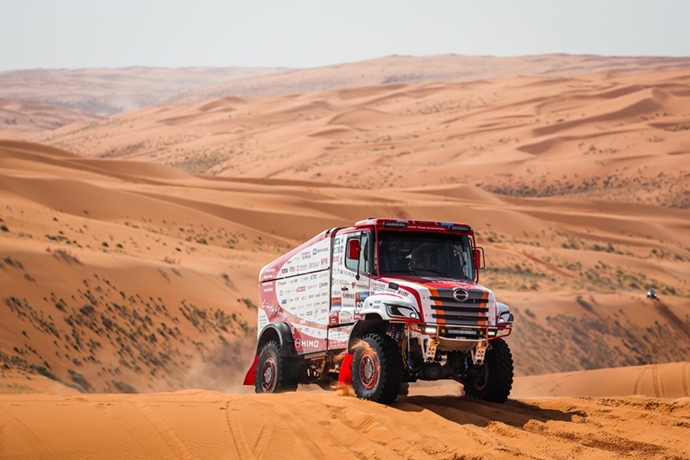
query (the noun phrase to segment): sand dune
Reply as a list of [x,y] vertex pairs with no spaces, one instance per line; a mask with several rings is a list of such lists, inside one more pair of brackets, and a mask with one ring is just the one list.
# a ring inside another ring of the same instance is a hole
[[[305,69],[267,68],[211,68],[197,67],[175,68],[135,67],[115,69],[31,69],[0,72],[0,97],[17,101],[38,101],[53,106],[86,111],[92,114],[109,115],[163,103],[196,102],[216,97],[261,96],[271,96],[381,85],[410,84],[462,81],[467,82],[516,75],[533,75],[563,77],[595,72],[637,72],[655,69],[675,69],[690,66],[688,58],[654,57],[611,57],[576,55],[553,55],[510,57],[486,57],[451,55],[434,56],[390,56],[359,62]],[[413,97],[420,96],[417,90],[408,94]]]
[[383,85],[415,84],[440,81],[449,82],[465,81],[474,82],[485,79],[519,75],[532,75],[562,77],[598,72],[635,72],[657,69],[675,69],[690,66],[688,58],[611,57],[555,54],[551,55],[512,57],[468,56],[450,54],[434,56],[405,56],[395,55],[358,62],[307,69],[293,69],[278,73],[217,83],[195,89],[177,97],[173,97],[167,102],[187,102],[230,95],[241,95],[253,97],[281,95],[348,88],[373,87]]
[[[144,108],[94,123],[66,126],[32,136],[43,143],[0,140],[0,394],[0,458],[585,458],[688,458],[687,431],[690,414],[690,243],[687,132],[690,95],[688,69],[629,74],[601,73],[554,78],[527,76],[468,82],[400,83],[261,98],[233,97]],[[453,382],[416,384],[390,408],[307,387],[293,394],[261,396],[240,385],[254,354],[257,300],[256,279],[260,266],[322,230],[372,216],[467,222],[473,226],[488,262],[479,279],[514,309],[517,326],[508,341],[515,358],[516,382],[507,405],[480,403],[460,396],[461,386]],[[553,55],[543,69],[558,61],[569,70],[600,61]],[[645,297],[649,288],[657,290],[658,300]],[[429,73],[444,71],[440,62]]]
[[177,68],[130,67],[117,69],[31,69],[0,72],[0,98],[5,98],[26,101],[41,101],[45,103],[71,109],[83,110],[93,114],[108,115],[156,104],[171,97],[199,87],[223,81],[229,81],[236,78],[253,77],[266,73],[272,73],[284,70],[280,68],[217,68],[197,67]]
[[622,368],[589,370],[538,376],[526,376],[519,379],[512,393],[517,398],[552,396],[560,397],[567,396],[607,397],[612,396],[646,396],[654,398],[690,398],[690,362],[679,362],[655,365],[626,367]]
[[20,138],[38,131],[50,131],[66,125],[81,122],[92,122],[102,118],[94,114],[79,110],[70,109],[33,100],[25,100],[0,98],[0,138]]
[[[212,390],[237,385],[252,356],[256,298],[256,273],[263,264],[321,230],[377,215],[471,222],[487,252],[487,269],[480,278],[504,301],[513,305],[521,325],[511,338],[518,376],[690,359],[690,346],[684,325],[690,312],[686,296],[690,276],[686,211],[636,204],[618,205],[598,200],[512,198],[496,195],[471,184],[371,190],[302,181],[197,177],[163,165],[127,160],[88,159],[44,145],[0,141],[0,191],[5,205],[0,214],[5,230],[0,235],[2,252],[3,302],[9,316],[2,328],[8,333],[0,342],[12,370],[52,377],[57,383],[74,384],[86,391],[110,391],[117,387],[154,390],[180,390],[193,383]],[[643,297],[650,286],[660,291],[659,303]],[[200,353],[201,378],[187,369]],[[227,350],[231,350],[231,372],[225,372]]]
[[[356,458],[607,458],[687,458],[690,454],[687,442],[687,427],[690,410],[688,399],[674,401],[636,398],[562,398],[510,401],[504,405],[477,402],[452,396],[411,396],[401,399],[390,407],[351,398],[313,392],[276,395],[231,395],[206,391],[189,390],[180,392],[144,395],[3,395],[2,421],[4,442],[0,447],[1,457],[9,459],[48,457],[82,459],[98,457],[119,458],[283,458],[287,459]],[[70,420],[69,424],[49,423],[45,420]]]
[[[566,78],[514,77],[481,82],[453,83],[396,84],[252,99],[221,99],[144,109],[84,127],[65,127],[33,139],[90,157],[129,158],[169,165],[191,172],[228,177],[264,177],[333,183],[374,189],[464,183],[473,184],[500,195],[535,197],[567,196],[621,202],[637,202],[686,209],[690,206],[684,185],[690,178],[686,157],[690,151],[685,138],[690,110],[686,69],[627,74],[592,74]],[[413,168],[415,175],[403,173]]]

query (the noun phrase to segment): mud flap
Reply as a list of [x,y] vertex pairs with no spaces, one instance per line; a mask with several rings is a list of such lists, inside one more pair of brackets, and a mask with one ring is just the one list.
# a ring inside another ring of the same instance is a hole
[[252,365],[248,371],[246,375],[244,380],[243,385],[251,386],[255,385],[256,377],[256,372],[258,364],[259,359],[259,355],[256,355],[255,357]]
[[347,388],[352,386],[352,363],[354,354],[350,353],[347,353],[344,358],[340,368],[337,387],[339,389]]

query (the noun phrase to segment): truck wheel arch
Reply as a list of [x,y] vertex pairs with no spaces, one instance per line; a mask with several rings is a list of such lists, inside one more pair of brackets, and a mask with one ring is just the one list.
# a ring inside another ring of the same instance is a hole
[[292,357],[297,356],[294,345],[294,340],[290,328],[287,323],[281,322],[271,323],[265,326],[260,335],[257,344],[256,353],[258,356],[265,344],[273,340],[278,342],[280,344],[281,356]]
[[387,324],[378,314],[370,313],[356,323],[350,335],[348,346],[348,353],[352,353],[354,350],[354,346],[366,335],[373,332],[380,332],[384,331]]

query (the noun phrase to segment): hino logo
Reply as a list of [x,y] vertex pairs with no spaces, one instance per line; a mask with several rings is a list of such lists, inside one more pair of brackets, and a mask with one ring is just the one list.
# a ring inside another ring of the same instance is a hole
[[295,346],[295,348],[299,349],[308,348],[319,348],[319,344],[318,340],[314,340],[302,339],[300,337],[296,337],[294,342]]
[[463,288],[457,288],[453,290],[453,296],[458,302],[462,302],[466,301],[469,297],[469,294],[467,290]]

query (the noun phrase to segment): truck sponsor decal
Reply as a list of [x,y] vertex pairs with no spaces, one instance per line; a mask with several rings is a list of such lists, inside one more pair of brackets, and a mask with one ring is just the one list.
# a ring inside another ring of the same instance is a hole
[[384,283],[377,281],[372,281],[370,285],[370,287],[371,291],[375,293],[378,292],[382,292],[387,289],[388,285],[388,283]]
[[298,349],[311,348],[315,348],[313,349],[319,348],[320,344],[320,340],[310,339],[302,339],[298,336],[295,340],[295,348]]
[[294,337],[294,346],[297,351],[309,351],[322,350],[326,348],[325,331],[323,331],[324,337],[322,338],[316,337],[309,334],[306,330],[304,331],[295,330],[293,333]]
[[289,312],[285,309],[278,305],[272,305],[265,303],[260,308],[265,312],[269,322],[278,321],[282,320],[289,323],[292,326],[305,326],[313,328],[317,330],[321,329],[325,330],[326,326],[325,321],[325,316],[323,322],[319,321],[308,321],[296,315]]
[[353,314],[351,312],[347,311],[341,311],[339,317],[340,321],[338,322],[343,323],[351,322],[353,318]]
[[342,349],[347,347],[349,340],[351,332],[355,324],[351,324],[347,325],[330,328],[328,331],[328,348],[332,350],[337,349]]
[[329,324],[333,325],[334,324],[339,324],[340,322],[340,311],[338,310],[332,310],[329,315]]

